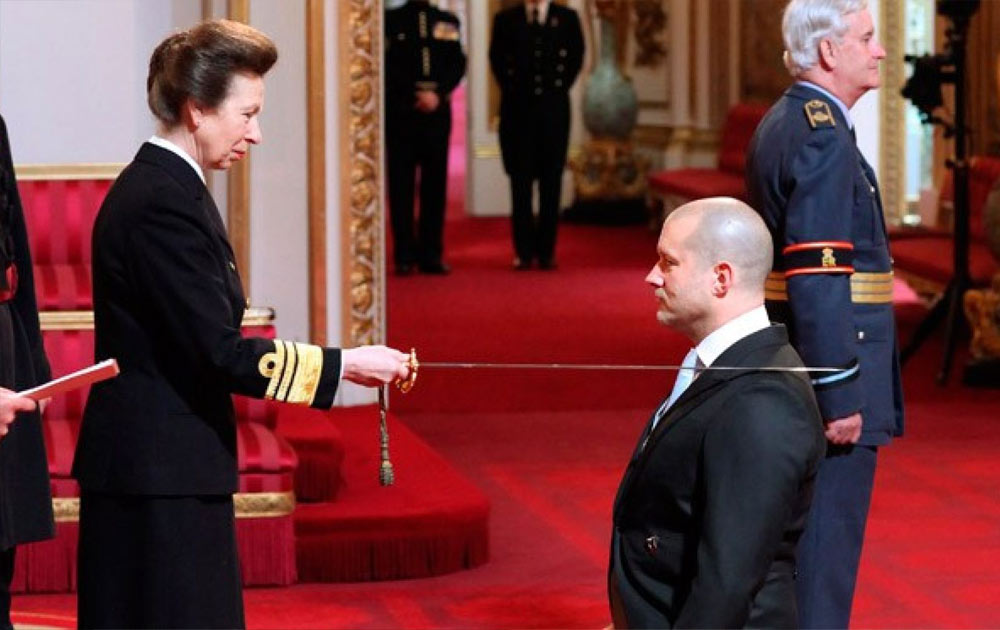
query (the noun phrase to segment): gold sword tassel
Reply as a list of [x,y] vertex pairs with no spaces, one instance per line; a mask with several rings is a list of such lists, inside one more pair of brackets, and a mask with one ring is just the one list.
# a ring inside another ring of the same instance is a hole
[[381,461],[379,471],[379,481],[382,486],[394,485],[394,472],[393,465],[390,458],[389,445],[389,434],[387,420],[387,410],[385,389],[385,385],[378,386],[378,397],[380,420],[380,445]]
[[[381,461],[379,471],[379,479],[382,486],[394,485],[394,470],[389,451],[389,433],[387,419],[386,385],[380,385],[378,389],[378,400],[380,421],[379,425],[380,433],[380,447]],[[416,381],[419,367],[419,363],[416,356],[415,349],[411,348],[410,356],[407,362],[408,369],[408,375],[406,379],[397,379],[394,384],[404,394],[409,392],[413,387]]]

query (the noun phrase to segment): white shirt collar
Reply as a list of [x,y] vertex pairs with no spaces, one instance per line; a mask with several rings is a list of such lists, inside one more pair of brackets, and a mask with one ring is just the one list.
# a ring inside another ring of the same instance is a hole
[[729,321],[711,333],[698,344],[695,349],[704,366],[710,366],[724,352],[730,347],[743,338],[770,326],[770,321],[765,307],[761,305]]
[[800,80],[798,83],[820,92],[832,100],[836,104],[843,114],[848,124],[848,129],[853,129],[854,125],[849,109],[840,99],[824,88],[812,82],[804,80]]
[[204,184],[207,181],[200,166],[189,154],[176,144],[154,134],[148,141],[149,143],[170,151],[174,153],[186,161],[195,171]]
[[[546,24],[550,0],[542,0],[537,4],[538,10],[539,20],[541,24]],[[529,23],[531,22],[531,16],[532,8],[526,1],[525,4],[526,17]]]

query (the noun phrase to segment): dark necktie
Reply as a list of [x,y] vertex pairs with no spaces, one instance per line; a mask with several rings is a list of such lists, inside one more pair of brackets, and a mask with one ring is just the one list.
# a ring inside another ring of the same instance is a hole
[[540,18],[539,11],[537,5],[531,9],[531,26],[536,28],[541,26],[540,22]]

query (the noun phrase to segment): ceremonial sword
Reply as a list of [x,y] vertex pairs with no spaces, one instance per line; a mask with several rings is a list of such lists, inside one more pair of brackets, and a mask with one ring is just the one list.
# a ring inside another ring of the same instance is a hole
[[[848,371],[853,368],[816,367],[804,366],[788,367],[766,366],[693,366],[663,364],[592,364],[570,363],[508,363],[486,362],[435,361],[421,362],[417,360],[415,349],[411,349],[407,364],[409,370],[407,379],[397,379],[394,383],[403,394],[408,393],[414,386],[420,368],[449,369],[507,369],[617,371],[680,371],[684,370],[707,371],[784,372],[803,373],[839,373]],[[386,385],[378,386],[378,399],[380,419],[380,445],[381,461],[379,475],[381,485],[386,486],[394,484],[394,472],[389,453],[389,436],[387,418]]]

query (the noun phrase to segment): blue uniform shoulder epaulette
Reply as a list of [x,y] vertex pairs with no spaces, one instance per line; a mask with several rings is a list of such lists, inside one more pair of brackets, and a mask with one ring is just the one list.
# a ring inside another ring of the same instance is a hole
[[805,114],[812,129],[827,128],[831,128],[835,126],[835,120],[829,106],[824,100],[814,99],[807,102],[804,107]]

